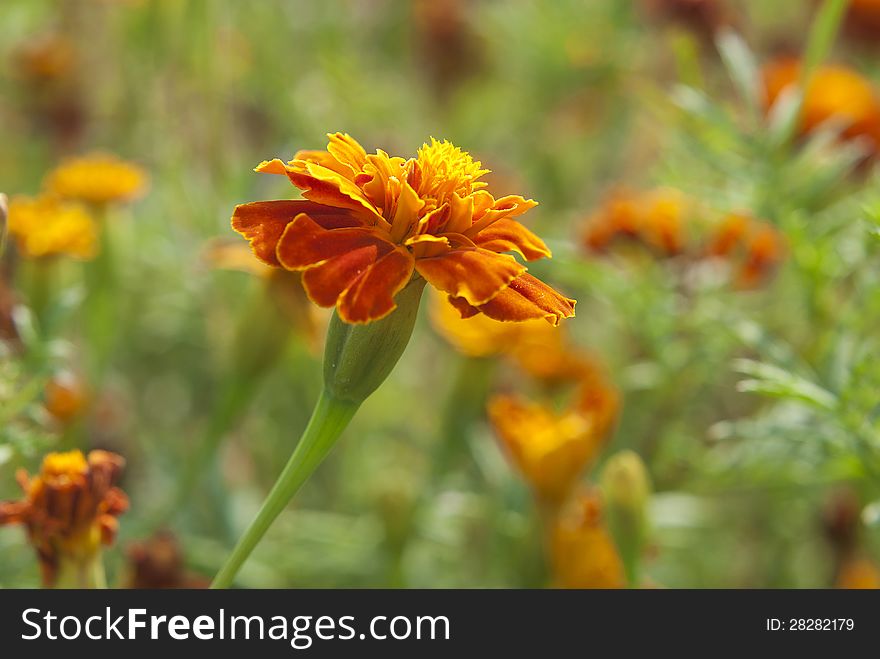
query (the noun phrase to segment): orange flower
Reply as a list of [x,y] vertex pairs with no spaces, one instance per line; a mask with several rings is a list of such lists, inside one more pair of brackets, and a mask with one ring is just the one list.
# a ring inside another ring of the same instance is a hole
[[256,256],[269,265],[303,272],[303,284],[311,300],[320,306],[336,306],[340,318],[347,323],[366,323],[388,316],[396,307],[394,298],[416,274],[448,295],[464,318],[482,312],[493,319],[515,321],[543,318],[554,324],[574,315],[574,303],[526,272],[526,268],[505,251],[515,251],[529,261],[551,255],[544,242],[514,219],[536,205],[534,201],[511,195],[496,200],[478,179],[487,172],[471,156],[445,141],[422,145],[415,158],[392,157],[380,150],[370,155],[350,136],[338,133],[329,135],[328,151],[300,151],[287,165],[278,159],[261,163],[255,171],[286,175],[307,200],[258,201],[236,207],[231,226],[249,240]]
[[17,479],[26,497],[21,501],[0,503],[0,525],[21,524],[25,526],[29,540],[37,553],[45,586],[55,586],[61,570],[70,568],[78,571],[92,564],[99,554],[101,545],[110,545],[115,538],[118,527],[117,517],[128,509],[128,500],[125,494],[114,485],[124,465],[124,459],[115,454],[98,450],[91,451],[87,459],[79,450],[65,453],[50,453],[44,458],[40,473],[30,479],[24,470],[18,470]]
[[68,424],[80,415],[87,404],[89,396],[83,381],[74,374],[68,371],[64,371],[51,378],[46,385],[44,393],[46,410],[62,424]]
[[36,258],[63,254],[82,259],[89,259],[95,256],[97,248],[97,226],[89,213],[80,205],[64,201],[52,195],[43,195],[36,198],[20,196],[14,197],[9,205],[8,229],[22,254],[31,258]]
[[874,562],[866,558],[853,558],[846,561],[841,567],[836,580],[835,587],[839,589],[880,589],[880,570]]
[[13,56],[17,71],[23,78],[34,81],[46,81],[55,80],[67,77],[75,69],[77,62],[77,55],[75,46],[66,36],[56,33],[47,33],[25,41],[14,50]]
[[[842,135],[845,139],[860,137],[866,139],[874,154],[880,147],[880,99],[870,81],[851,69],[840,66],[821,66],[814,73],[806,87],[800,121],[800,133],[807,134],[832,118],[846,125]],[[789,57],[779,59],[766,66],[763,73],[767,107],[771,107],[785,89],[798,83],[801,73],[801,61]]]
[[588,218],[583,234],[583,242],[590,251],[605,252],[621,241],[633,241],[644,245],[661,256],[675,256],[685,249],[684,221],[688,210],[688,202],[680,192],[669,189],[659,189],[650,192],[636,193],[621,191],[613,194],[598,211]]
[[735,284],[741,288],[750,289],[755,288],[768,279],[782,261],[785,249],[783,236],[771,225],[756,220],[746,215],[733,213],[725,217],[710,240],[707,251],[710,257],[723,258],[733,261],[738,258],[739,264],[736,269]]
[[626,584],[623,565],[612,538],[603,521],[603,503],[597,492],[589,491],[579,495],[568,509],[556,518],[550,531],[550,560],[554,578],[554,586],[562,588],[622,588]]
[[138,166],[120,159],[114,155],[97,152],[64,161],[49,174],[46,180],[46,188],[51,192],[61,197],[77,200],[96,205],[127,202],[140,197],[145,193],[148,183],[147,173]]
[[577,403],[562,413],[557,412],[548,406],[509,395],[498,395],[489,400],[488,409],[490,421],[512,461],[542,502],[558,505],[569,495],[584,470],[597,456],[604,445],[617,410],[617,394],[611,389],[595,397],[586,393],[594,385],[585,385],[579,396]]
[[568,345],[562,328],[552,326],[538,319],[513,324],[494,320],[482,314],[469,318],[461,318],[455,307],[437,295],[434,299],[431,309],[431,318],[437,332],[457,350],[468,357],[482,358],[498,356],[510,357],[524,371],[538,380],[553,382],[579,379],[591,367],[588,359]]

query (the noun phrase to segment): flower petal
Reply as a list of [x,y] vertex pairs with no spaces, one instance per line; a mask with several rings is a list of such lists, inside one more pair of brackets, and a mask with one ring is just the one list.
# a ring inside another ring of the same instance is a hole
[[288,270],[301,270],[319,265],[325,261],[345,254],[356,249],[367,246],[374,246],[377,253],[388,251],[393,247],[373,230],[361,227],[333,229],[329,230],[322,227],[308,215],[301,214],[288,224],[277,244],[276,253],[278,262]]
[[486,228],[503,218],[519,216],[539,204],[533,200],[517,195],[509,195],[493,201],[492,207],[482,211],[475,203],[474,222],[464,233],[469,237],[473,238]]
[[540,238],[516,220],[506,219],[499,219],[483,230],[474,238],[474,242],[481,247],[496,252],[515,251],[529,261],[551,256],[550,250]]
[[327,135],[329,142],[327,151],[334,156],[336,160],[343,164],[348,166],[354,174],[362,170],[366,162],[366,153],[362,146],[353,138],[349,134],[337,133]]
[[407,285],[412,275],[414,267],[414,258],[405,248],[397,247],[380,258],[361,275],[340,297],[338,305],[338,312],[341,319],[349,323],[365,323],[380,319],[393,311],[396,307],[394,296]]
[[312,217],[313,221],[326,228],[349,227],[359,226],[362,222],[347,211],[302,200],[279,200],[248,203],[236,206],[232,218],[232,228],[248,239],[255,255],[264,263],[276,267],[280,265],[276,256],[276,249],[283,232],[298,214],[307,213]]
[[305,271],[303,275],[303,285],[309,298],[316,304],[323,307],[335,306],[340,296],[369,268],[375,263],[379,255],[379,251],[377,245],[366,245],[341,254]]
[[454,249],[433,257],[419,259],[416,264],[416,269],[434,287],[453,296],[463,298],[472,305],[477,306],[488,302],[518,276],[525,272],[525,267],[520,264],[510,255],[500,254],[478,247]]
[[542,317],[555,326],[564,318],[573,317],[576,301],[565,297],[538,279],[526,273],[519,276],[488,302],[479,306],[479,310],[491,318],[502,321],[522,321]]

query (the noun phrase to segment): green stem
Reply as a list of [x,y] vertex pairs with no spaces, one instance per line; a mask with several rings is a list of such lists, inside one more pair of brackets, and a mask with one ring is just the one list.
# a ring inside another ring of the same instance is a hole
[[293,454],[267,497],[258,513],[215,578],[210,588],[228,588],[241,567],[277,517],[326,456],[359,407],[360,403],[338,400],[325,391],[318,400],[311,418]]

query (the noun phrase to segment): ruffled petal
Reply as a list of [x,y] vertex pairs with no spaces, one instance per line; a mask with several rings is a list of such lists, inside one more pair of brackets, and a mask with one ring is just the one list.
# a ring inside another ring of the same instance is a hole
[[486,228],[503,218],[520,216],[538,204],[533,200],[524,198],[518,195],[509,195],[496,200],[489,209],[482,210],[475,200],[474,219],[473,223],[464,233],[468,236],[473,238]]
[[346,228],[326,230],[308,215],[300,214],[287,225],[277,244],[276,254],[278,262],[288,270],[301,270],[319,265],[329,259],[335,258],[362,247],[371,246],[375,247],[377,253],[390,250],[393,246],[369,228]]
[[377,245],[367,245],[362,247],[354,249],[329,260],[315,267],[307,269],[303,274],[303,285],[309,298],[316,304],[323,307],[335,306],[340,296],[369,268],[375,263],[379,255],[379,251]]
[[362,170],[366,162],[366,153],[362,146],[353,138],[349,135],[338,132],[334,134],[328,134],[329,142],[327,150],[337,161],[347,166],[351,169],[352,174],[356,174]]
[[488,302],[479,306],[479,310],[491,318],[501,321],[521,321],[538,318],[543,318],[556,327],[562,319],[573,317],[576,301],[565,297],[538,279],[526,273],[516,278],[505,288]]
[[349,227],[359,226],[362,222],[352,214],[338,208],[323,206],[310,201],[294,200],[280,200],[249,203],[236,206],[232,218],[232,228],[249,240],[252,249],[259,260],[271,266],[280,266],[276,254],[277,245],[284,231],[297,215],[305,213],[312,217],[313,221],[326,228]]
[[474,242],[479,246],[490,251],[499,252],[515,251],[529,261],[551,256],[550,250],[540,238],[517,221],[509,219],[499,219],[491,225],[483,230],[475,237]]
[[392,312],[396,307],[394,296],[407,285],[412,275],[414,267],[414,258],[405,248],[397,247],[380,258],[361,275],[357,279],[339,298],[337,310],[341,319],[349,323],[365,323],[380,319]]
[[437,256],[419,259],[416,264],[416,270],[434,287],[455,297],[462,297],[470,304],[477,306],[488,302],[518,276],[525,272],[526,268],[509,255],[500,254],[481,248],[462,248],[448,251]]

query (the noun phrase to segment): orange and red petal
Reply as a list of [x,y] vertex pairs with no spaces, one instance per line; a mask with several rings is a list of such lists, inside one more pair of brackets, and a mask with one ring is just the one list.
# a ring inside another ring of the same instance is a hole
[[382,256],[361,275],[356,280],[339,298],[337,310],[341,319],[349,323],[365,323],[380,319],[392,312],[396,307],[394,296],[408,284],[414,269],[414,258],[406,248],[397,247],[383,256]]
[[352,227],[361,225],[361,221],[352,214],[338,208],[323,206],[310,201],[296,200],[277,200],[256,202],[240,205],[235,208],[232,218],[232,228],[248,239],[255,255],[263,262],[272,266],[280,266],[276,254],[277,245],[284,231],[297,215],[307,213],[316,223],[325,228]]
[[415,268],[432,286],[454,297],[464,298],[471,305],[478,306],[491,300],[514,280],[525,272],[526,268],[509,255],[501,254],[477,247],[454,249],[439,255],[417,260]]
[[499,219],[479,233],[474,240],[477,245],[485,249],[496,252],[502,252],[515,251],[529,261],[551,256],[550,250],[540,238],[516,220],[506,219]]
[[[562,319],[574,317],[576,301],[565,297],[546,284],[531,275],[525,273],[518,277],[488,302],[477,306],[478,310],[494,320],[505,321],[521,321],[543,318],[556,327]],[[469,310],[461,300],[449,299],[466,318],[474,312]]]
[[379,256],[379,251],[377,245],[366,245],[346,252],[328,260],[318,266],[307,269],[303,274],[303,285],[309,298],[318,305],[324,307],[335,306],[340,296],[369,268],[374,264]]
[[277,244],[276,253],[278,262],[288,270],[300,270],[316,266],[329,259],[335,258],[357,249],[368,246],[374,246],[379,254],[390,250],[393,246],[371,229],[358,227],[326,230],[308,215],[300,214],[286,227]]

